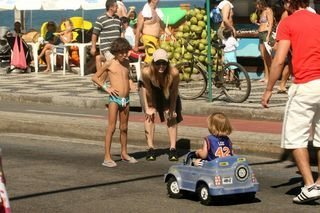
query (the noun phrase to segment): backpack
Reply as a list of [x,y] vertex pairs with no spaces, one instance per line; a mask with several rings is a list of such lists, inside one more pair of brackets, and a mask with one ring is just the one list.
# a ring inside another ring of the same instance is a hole
[[222,17],[220,11],[221,10],[217,7],[216,7],[212,9],[210,13],[210,18],[212,19],[213,23],[221,23],[222,21]]

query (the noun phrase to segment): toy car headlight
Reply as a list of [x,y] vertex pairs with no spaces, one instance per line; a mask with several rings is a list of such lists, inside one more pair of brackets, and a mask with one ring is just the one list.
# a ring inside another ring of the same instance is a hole
[[246,166],[242,165],[240,165],[240,166],[236,168],[235,175],[237,179],[237,180],[242,181],[244,181],[248,179],[249,174],[249,170]]

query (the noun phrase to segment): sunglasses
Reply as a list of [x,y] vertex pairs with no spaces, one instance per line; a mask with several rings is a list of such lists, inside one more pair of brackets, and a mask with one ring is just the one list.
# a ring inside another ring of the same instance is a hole
[[155,62],[155,65],[160,66],[161,65],[165,66],[169,63],[168,62],[163,60],[159,60]]

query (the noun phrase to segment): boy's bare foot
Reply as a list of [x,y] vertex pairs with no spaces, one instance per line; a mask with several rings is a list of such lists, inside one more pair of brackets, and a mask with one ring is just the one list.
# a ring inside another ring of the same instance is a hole
[[47,73],[48,73],[52,70],[49,69],[47,69],[42,72]]

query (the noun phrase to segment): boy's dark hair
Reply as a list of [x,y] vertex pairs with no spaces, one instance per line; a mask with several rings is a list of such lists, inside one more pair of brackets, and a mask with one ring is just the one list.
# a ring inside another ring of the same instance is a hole
[[226,39],[232,36],[233,36],[233,30],[229,27],[228,27],[224,29],[223,32],[223,37]]
[[116,0],[107,0],[105,4],[106,10],[108,11],[110,7],[114,5],[115,2],[116,4]]
[[117,38],[117,39],[113,41],[111,45],[110,52],[114,55],[118,54],[119,53],[127,52],[132,49],[132,48],[128,41],[124,38]]
[[286,2],[290,2],[289,7],[290,10],[292,10],[292,12],[299,9],[301,6],[301,8],[305,8],[309,6],[309,0],[284,0],[285,4]]
[[120,18],[121,23],[124,24],[129,23],[129,18],[128,18],[124,16]]

